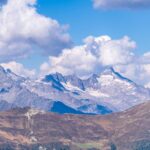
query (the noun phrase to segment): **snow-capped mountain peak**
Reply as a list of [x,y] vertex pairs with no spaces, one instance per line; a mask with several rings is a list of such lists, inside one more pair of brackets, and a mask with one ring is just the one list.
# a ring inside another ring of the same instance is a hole
[[115,74],[116,73],[113,67],[107,67],[103,69],[101,73],[102,74]]
[[150,94],[149,89],[139,86],[130,80],[124,77],[118,73],[112,68],[106,68],[98,75],[95,74],[87,79],[81,79],[75,75],[62,76],[64,75],[58,73],[46,75],[42,80],[35,81],[18,76],[9,70],[6,70],[2,67],[0,67],[0,110],[4,110],[10,108],[18,106],[19,107],[23,107],[27,106],[35,108],[42,109],[47,111],[51,111],[54,102],[60,102],[63,104],[56,108],[67,108],[68,111],[74,110],[74,112],[88,113],[97,114],[101,112],[102,108],[104,113],[109,113],[112,111],[120,111],[125,110],[133,106],[146,101],[150,100]]
[[102,86],[113,85],[114,83],[117,84],[128,85],[132,85],[136,86],[136,84],[132,81],[130,79],[126,78],[119,73],[114,70],[115,69],[111,67],[107,67],[103,70],[102,70],[100,74],[98,75],[91,76],[91,77],[84,81],[86,86],[89,88],[89,87],[92,88],[96,88],[96,89],[101,87]]
[[109,76],[114,79],[116,79],[125,80],[125,81],[133,83],[133,81],[121,75],[120,73],[116,72],[114,68],[112,67],[107,67],[101,72],[100,76],[104,76],[102,77],[107,76]]
[[8,81],[13,80],[18,82],[19,81],[25,80],[25,78],[17,75],[9,69],[4,69],[1,65],[0,68],[0,79],[3,80],[10,80]]

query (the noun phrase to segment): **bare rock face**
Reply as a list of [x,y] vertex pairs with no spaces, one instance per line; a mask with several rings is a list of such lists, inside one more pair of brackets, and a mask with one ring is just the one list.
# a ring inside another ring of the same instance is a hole
[[68,115],[70,114],[63,115],[55,114],[28,108],[20,109],[21,108],[11,110],[6,112],[0,112],[0,150],[15,150],[19,149],[24,150],[149,150],[150,148],[150,103],[145,103],[131,109],[121,113],[116,113],[109,115],[104,116],[96,115]]
[[113,112],[117,112],[124,111],[134,106],[150,100],[150,89],[143,87],[124,77],[112,68],[106,68],[98,75],[93,75],[86,79],[81,79],[74,75],[65,76],[60,74],[61,73],[50,74],[41,79],[33,80],[19,76],[9,70],[5,70],[4,68],[0,66],[0,111],[8,110],[13,108],[20,107],[28,107],[45,110],[46,111],[55,112],[63,114],[65,113],[76,114],[109,114]]

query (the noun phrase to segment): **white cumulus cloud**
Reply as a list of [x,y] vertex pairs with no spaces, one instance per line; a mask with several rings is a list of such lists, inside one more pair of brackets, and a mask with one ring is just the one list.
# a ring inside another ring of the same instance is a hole
[[46,17],[38,13],[35,6],[36,4],[36,0],[8,0],[7,4],[3,5],[1,9],[0,10],[0,53],[1,61],[6,60],[10,60],[14,58],[23,57],[24,57],[30,52],[33,50],[37,52],[38,50],[42,50],[45,54],[49,54],[54,55],[58,54],[61,50],[63,48],[70,46],[71,42],[69,34],[66,32],[67,28],[66,26],[63,26],[59,24],[56,20]]
[[94,6],[95,8],[102,9],[114,9],[118,8],[116,9],[120,8],[119,9],[123,8],[128,9],[128,8],[131,9],[137,9],[150,8],[150,0],[93,0]]
[[87,43],[87,48],[95,55],[96,55],[101,64],[105,66],[113,65],[118,64],[125,64],[129,62],[133,59],[134,55],[134,53],[133,51],[136,47],[136,43],[129,38],[128,36],[124,36],[123,38],[115,40],[111,39],[109,36],[105,36],[95,37],[90,36],[85,39],[86,45]]
[[90,73],[94,71],[92,70],[96,67],[97,61],[96,57],[89,51],[86,50],[85,46],[77,46],[71,49],[67,49],[63,50],[61,54],[58,57],[52,56],[49,57],[49,61],[42,64],[40,68],[41,72],[41,75],[43,75],[45,74],[59,72],[66,75],[71,74],[76,74],[82,76],[88,75]]
[[149,79],[150,75],[150,52],[149,52],[147,53],[146,53],[141,56],[136,56],[135,59],[133,59],[130,63],[122,65],[118,65],[114,66],[117,71],[121,73],[125,76],[139,84],[144,85],[148,87],[150,87],[150,77]]
[[74,48],[68,49],[64,49],[60,55],[58,56],[50,56],[48,62],[44,62],[40,68],[42,76],[43,74],[47,74],[53,72],[59,72],[65,74],[72,74],[74,73],[80,76],[87,76],[93,73],[98,73],[103,67],[107,66],[111,66],[125,64],[131,62],[134,56],[133,50],[137,47],[135,42],[131,40],[126,36],[122,38],[117,40],[113,40],[108,36],[102,36],[96,37],[90,36],[84,39],[84,44],[79,46],[75,46]]

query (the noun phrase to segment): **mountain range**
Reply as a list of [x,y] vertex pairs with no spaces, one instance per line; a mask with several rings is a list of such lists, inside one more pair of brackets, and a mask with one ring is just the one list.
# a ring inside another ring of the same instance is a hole
[[112,68],[106,68],[98,75],[94,74],[86,79],[82,79],[74,75],[63,76],[62,74],[58,73],[46,75],[46,76],[37,80],[33,80],[19,76],[14,73],[10,70],[0,67],[0,111],[6,110],[18,107],[24,108],[25,107],[29,107],[38,109],[46,111],[55,112],[63,114],[67,113],[80,114],[108,114],[114,112],[118,112],[123,111],[141,103],[145,102],[150,100],[150,91],[149,89],[139,85],[128,79],[124,77]]

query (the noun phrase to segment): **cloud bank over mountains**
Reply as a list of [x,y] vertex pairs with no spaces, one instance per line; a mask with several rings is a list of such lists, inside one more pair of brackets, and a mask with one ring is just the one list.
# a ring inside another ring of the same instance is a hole
[[104,36],[96,37],[90,36],[84,39],[84,44],[79,46],[75,46],[74,48],[70,49],[64,49],[60,55],[58,56],[51,56],[49,57],[49,61],[42,64],[40,69],[42,73],[51,72],[60,72],[64,74],[72,74],[74,73],[80,76],[85,76],[89,75],[94,72],[94,73],[101,69],[102,67],[107,66],[112,66],[120,64],[125,64],[131,62],[134,56],[133,50],[137,47],[135,42],[131,40],[126,36],[121,39],[116,40],[110,39],[112,38],[108,36]]
[[101,72],[102,69],[109,66],[114,68],[117,71],[136,82],[143,85],[148,86],[150,85],[150,52],[146,53],[141,56],[137,56],[135,53],[137,45],[135,41],[131,40],[128,36],[125,36],[120,39],[113,39],[106,35],[97,37],[89,36],[82,41],[84,41],[83,45],[75,46],[69,49],[63,49],[61,53],[57,56],[50,55],[48,61],[43,62],[40,67],[40,71],[39,73],[34,69],[29,69],[17,62],[13,61],[0,64],[5,68],[11,69],[14,72],[19,75],[33,78],[39,76],[43,76],[47,74],[59,72],[65,75],[74,74],[78,75],[80,77],[87,77],[95,73],[97,74]]
[[125,36],[123,38],[115,40],[110,37],[106,35],[105,36],[101,36],[97,37],[90,36],[84,39],[84,44],[79,46],[75,46],[74,48],[70,49],[64,49],[60,55],[58,56],[49,56],[49,61],[44,63],[40,66],[41,74],[42,75],[57,72],[59,72],[66,75],[71,74],[75,74],[81,77],[85,77],[90,75],[94,73],[100,73],[103,68],[108,66],[116,68],[115,69],[115,70],[121,73],[125,76],[140,84],[144,85],[149,86],[150,80],[149,75],[150,77],[150,52],[146,53],[141,56],[137,56],[135,53],[137,45],[135,41],[131,40],[129,37]]
[[[132,40],[127,35],[119,39],[113,39],[107,35],[97,37],[91,36],[86,37],[82,45],[73,46],[70,48],[72,44],[71,37],[67,31],[67,27],[63,25],[60,25],[58,21],[51,18],[46,17],[38,13],[36,9],[37,0],[8,0],[7,4],[3,5],[0,11],[0,28],[1,26],[0,35],[0,62],[3,67],[10,69],[18,75],[31,77],[42,76],[46,74],[51,73],[59,72],[66,75],[71,74],[76,74],[81,77],[86,77],[94,73],[99,73],[103,68],[108,66],[112,66],[118,71],[127,77],[141,84],[146,85],[150,83],[150,52],[146,53],[141,56],[137,56],[135,51],[137,46],[136,42]],[[140,4],[144,7],[145,5],[149,6],[149,2],[145,0],[141,1],[141,0],[122,1],[122,0],[113,1],[113,0],[108,1],[98,0],[94,0],[94,6],[98,8],[131,8],[131,2],[136,8]],[[39,74],[35,69],[30,69],[26,68],[22,63],[17,62],[17,58],[22,58],[27,56],[34,52],[40,54],[40,52],[46,54],[49,60],[44,62],[39,66],[40,72]]]
[[30,52],[35,50],[36,52],[39,50],[46,54],[57,55],[60,51],[62,49],[71,45],[71,40],[70,36],[67,32],[67,26],[60,25],[57,21],[51,18],[46,17],[38,13],[35,6],[36,4],[36,0],[7,0],[7,4],[3,5],[0,11],[0,28],[1,26],[0,35],[0,53],[1,61],[19,58],[20,57],[24,57],[30,54]]
[[150,0],[93,0],[94,7],[98,9],[141,9],[150,8]]

